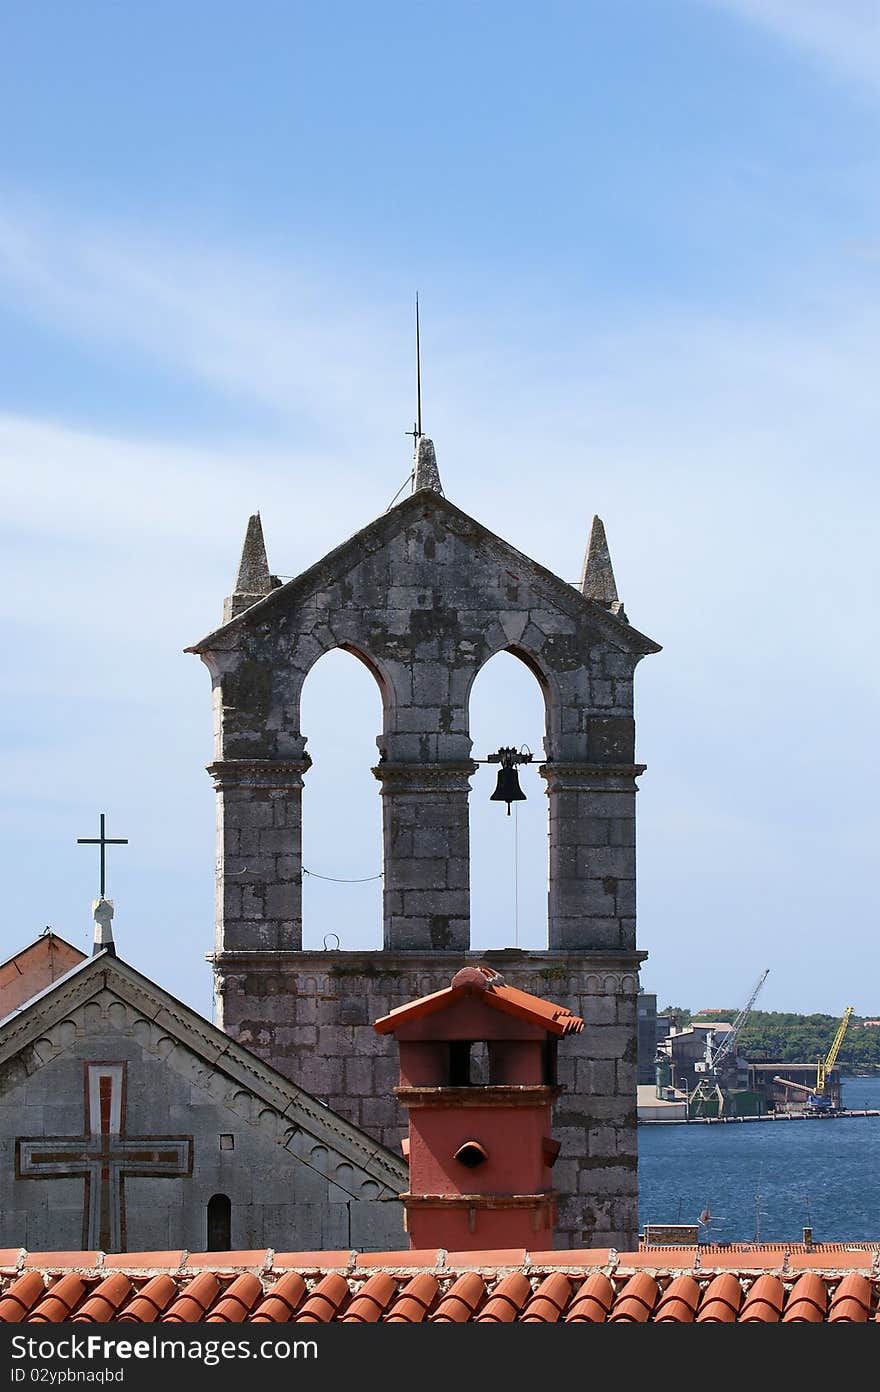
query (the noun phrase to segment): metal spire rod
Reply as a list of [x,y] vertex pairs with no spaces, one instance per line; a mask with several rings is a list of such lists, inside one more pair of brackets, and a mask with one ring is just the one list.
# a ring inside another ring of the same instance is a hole
[[418,442],[422,435],[421,370],[420,341],[420,321],[418,292],[416,292],[415,301],[416,329],[417,386],[417,417],[412,430],[404,433],[412,436],[414,441],[414,450],[418,450]]
[[417,424],[418,436],[421,437],[422,433],[421,375],[420,340],[420,327],[419,304],[418,292],[416,292],[415,302],[416,320],[417,377]]

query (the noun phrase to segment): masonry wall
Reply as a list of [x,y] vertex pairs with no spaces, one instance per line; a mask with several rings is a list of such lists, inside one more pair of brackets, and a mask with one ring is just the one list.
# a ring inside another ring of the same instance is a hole
[[372,1021],[414,998],[448,986],[453,973],[468,960],[486,963],[502,974],[508,984],[567,1005],[586,1022],[583,1032],[559,1041],[559,1080],[566,1090],[554,1108],[554,1134],[562,1143],[552,1183],[560,1194],[556,1238],[557,1247],[611,1246],[632,1251],[638,1230],[636,1095],[638,966],[644,954],[601,954],[530,952],[512,949],[474,954],[353,952],[237,955],[217,963],[223,1027],[238,1040],[397,1153],[408,1122],[392,1091],[398,1081],[397,1044],[372,1030]]
[[[127,1177],[124,1182],[125,1251],[206,1250],[208,1200],[218,1192],[231,1198],[231,1249],[332,1250],[360,1247],[373,1251],[404,1247],[402,1206],[395,1200],[378,1202],[352,1182],[352,1168],[289,1124],[286,1144],[277,1143],[268,1109],[263,1115],[235,1082],[211,1070],[143,1019],[134,1019],[116,1002],[109,1007],[124,1025],[116,1029],[95,1005],[86,1006],[75,1020],[66,1020],[31,1050],[0,1069],[0,1247],[79,1251],[85,1246],[83,1177],[16,1178],[16,1139],[40,1137],[59,1138],[58,1153],[67,1152],[71,1139],[85,1136],[84,1071],[88,1062],[125,1062],[125,1131],[129,1137],[143,1137],[146,1152],[151,1138],[180,1136],[192,1138],[192,1175],[180,1178]],[[322,1171],[336,1173],[339,1183],[329,1182]],[[379,1193],[379,1184],[359,1186]]]

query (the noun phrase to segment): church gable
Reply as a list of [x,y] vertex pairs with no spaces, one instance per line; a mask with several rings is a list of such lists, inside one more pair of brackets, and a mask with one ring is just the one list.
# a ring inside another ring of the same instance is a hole
[[[382,755],[388,759],[468,757],[467,708],[473,677],[496,652],[510,649],[533,669],[545,693],[552,757],[583,758],[587,752],[587,723],[572,731],[562,730],[562,709],[595,709],[603,728],[595,727],[593,743],[599,758],[606,756],[609,720],[627,720],[631,710],[633,669],[640,658],[658,647],[612,610],[532,561],[430,488],[421,490],[361,531],[293,581],[273,591],[187,651],[201,655],[215,674],[224,713],[220,758],[303,758],[304,741],[299,729],[299,695],[309,669],[326,651],[339,646],[358,655],[375,674],[386,710]],[[621,763],[633,759],[624,729],[614,731]]]
[[313,1249],[398,1244],[403,1236],[397,1195],[405,1187],[406,1171],[401,1161],[274,1072],[117,959],[97,958],[0,1028],[0,1246],[122,1251],[212,1247]]
[[[301,609],[339,583],[348,588],[348,599],[365,586],[373,589],[381,610],[410,609],[412,597],[406,589],[458,592],[467,597],[464,607],[482,611],[487,607],[506,611],[521,598],[512,592],[522,585],[525,606],[567,614],[575,624],[591,624],[597,633],[621,648],[644,654],[659,650],[657,644],[600,604],[503,540],[439,493],[424,488],[372,522],[295,578],[276,589],[186,650],[198,654],[223,650],[241,643],[247,633],[281,621],[280,615]],[[336,606],[324,600],[319,607],[337,612]]]

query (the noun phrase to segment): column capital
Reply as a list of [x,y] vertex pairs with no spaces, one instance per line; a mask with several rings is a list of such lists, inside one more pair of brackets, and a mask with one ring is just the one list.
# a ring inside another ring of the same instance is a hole
[[372,769],[373,776],[382,784],[382,794],[401,793],[470,792],[469,778],[477,771],[479,766],[473,759],[459,762],[405,764],[382,761]]
[[627,789],[634,779],[646,771],[647,764],[603,764],[563,762],[545,762],[538,767],[538,772],[548,783],[547,791],[574,790],[596,791],[603,787],[620,789],[622,784]]
[[301,759],[280,761],[270,760],[223,760],[213,762],[205,767],[218,791],[240,788],[265,789],[297,789],[303,786],[302,778],[311,766],[312,760],[305,752]]

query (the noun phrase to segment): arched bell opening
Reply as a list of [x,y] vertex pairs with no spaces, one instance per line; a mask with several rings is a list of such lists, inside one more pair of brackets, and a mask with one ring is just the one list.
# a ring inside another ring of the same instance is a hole
[[338,647],[327,652],[310,668],[301,693],[300,724],[312,764],[304,779],[302,798],[303,948],[310,949],[374,950],[382,947],[382,873],[383,849],[379,786],[371,771],[378,759],[376,739],[384,727],[390,700],[385,681],[367,656],[352,647]]
[[496,653],[478,672],[470,690],[469,725],[474,760],[484,761],[501,750],[532,753],[531,761],[480,762],[478,771],[472,776],[469,806],[470,834],[470,864],[471,946],[475,951],[513,947],[544,949],[547,945],[547,845],[548,817],[545,785],[536,768],[544,759],[544,739],[548,723],[549,685],[534,659],[514,648]]

